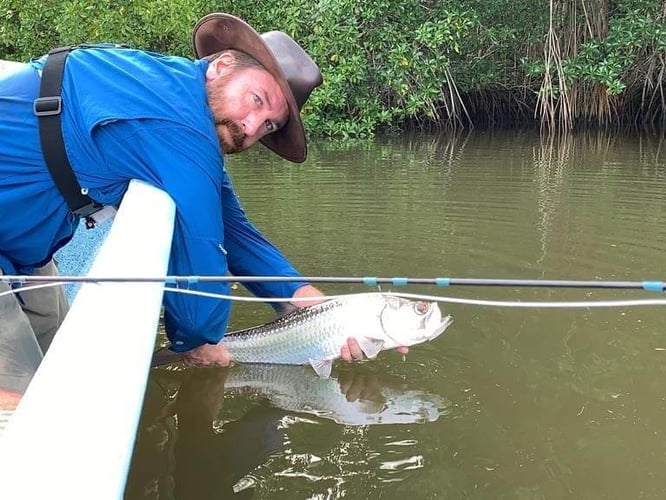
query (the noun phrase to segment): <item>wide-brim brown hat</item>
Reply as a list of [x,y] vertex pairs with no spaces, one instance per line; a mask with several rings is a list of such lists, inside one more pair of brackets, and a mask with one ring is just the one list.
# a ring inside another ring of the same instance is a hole
[[202,58],[224,50],[232,49],[242,51],[257,60],[276,80],[284,94],[289,108],[289,118],[285,125],[276,131],[263,137],[260,142],[280,156],[292,162],[301,163],[307,158],[307,143],[305,133],[300,115],[300,111],[313,89],[322,83],[322,76],[318,67],[306,52],[286,33],[279,31],[271,31],[260,35],[249,25],[237,17],[223,13],[212,13],[199,20],[193,29],[193,43],[196,56]]

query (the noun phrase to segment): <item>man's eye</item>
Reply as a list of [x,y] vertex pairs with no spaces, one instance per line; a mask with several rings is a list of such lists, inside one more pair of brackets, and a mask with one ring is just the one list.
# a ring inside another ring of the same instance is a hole
[[275,127],[273,123],[270,120],[266,120],[265,122],[265,126],[267,131],[270,132],[274,131]]
[[257,94],[253,94],[253,99],[255,104],[259,106],[260,105],[262,104],[262,100],[261,99]]

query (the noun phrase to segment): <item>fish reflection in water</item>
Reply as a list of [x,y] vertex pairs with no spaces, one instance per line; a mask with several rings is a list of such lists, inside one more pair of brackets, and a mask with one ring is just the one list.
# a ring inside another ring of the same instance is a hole
[[373,374],[342,372],[336,378],[322,379],[305,367],[282,365],[239,365],[230,370],[225,386],[226,390],[243,391],[262,396],[269,400],[274,406],[290,412],[306,413],[333,420],[339,424],[350,425],[405,424],[436,421],[449,405],[449,401],[438,395],[415,389],[411,389],[404,384],[386,378],[381,379]]
[[145,498],[222,498],[228,495],[234,498],[251,498],[256,490],[252,484],[258,469],[273,457],[288,454],[290,426],[315,422],[319,419],[361,429],[365,426],[385,424],[415,424],[433,422],[450,411],[451,403],[444,397],[407,386],[400,378],[373,374],[362,366],[352,366],[327,379],[318,376],[308,366],[272,365],[237,365],[227,369],[152,370],[132,465],[124,499]]

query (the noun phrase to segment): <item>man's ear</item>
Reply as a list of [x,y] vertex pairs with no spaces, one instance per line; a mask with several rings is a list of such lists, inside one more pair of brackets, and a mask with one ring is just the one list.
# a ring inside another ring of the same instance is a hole
[[214,80],[220,76],[226,73],[231,66],[235,63],[235,57],[233,53],[227,52],[222,52],[217,58],[210,62],[206,72],[206,80],[209,81]]

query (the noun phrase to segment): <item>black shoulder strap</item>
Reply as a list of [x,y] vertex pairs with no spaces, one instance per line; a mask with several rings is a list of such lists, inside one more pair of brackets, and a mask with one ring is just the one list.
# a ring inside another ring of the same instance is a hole
[[40,140],[43,155],[47,166],[56,186],[64,198],[72,212],[77,216],[88,219],[91,215],[103,207],[84,194],[68,160],[63,140],[60,116],[62,109],[62,101],[61,92],[65,61],[69,53],[75,47],[63,47],[49,51],[42,73],[39,98],[35,100],[33,106],[34,114],[38,116]]

